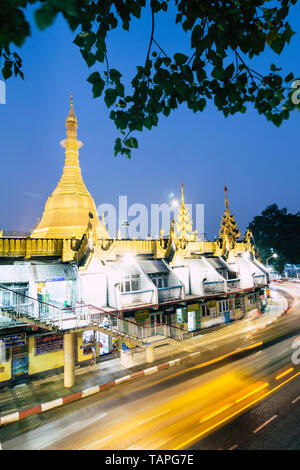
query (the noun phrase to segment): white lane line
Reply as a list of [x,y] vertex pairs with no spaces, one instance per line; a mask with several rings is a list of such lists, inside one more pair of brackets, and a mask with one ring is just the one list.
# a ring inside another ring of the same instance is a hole
[[297,402],[300,398],[300,395],[294,399],[291,403],[293,403],[293,404]]
[[259,431],[268,424],[275,419],[278,415],[275,415],[272,417],[256,429],[252,432],[254,433],[257,433]]
[[236,444],[232,446],[227,450],[233,450],[237,448],[239,446]]
[[140,425],[159,416],[160,416],[170,411],[171,410],[168,410],[164,411],[160,413],[150,417],[138,423]]
[[79,448],[78,450],[82,450],[92,447],[90,446],[94,446],[103,441],[112,437],[112,435],[108,435],[103,438],[96,441],[93,441],[91,444],[90,442],[86,444],[86,445]]

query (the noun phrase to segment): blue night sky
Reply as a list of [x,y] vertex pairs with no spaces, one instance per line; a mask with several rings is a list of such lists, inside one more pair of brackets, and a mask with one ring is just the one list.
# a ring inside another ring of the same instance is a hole
[[[41,33],[33,26],[31,39],[27,40],[20,53],[24,61],[25,80],[12,78],[7,81],[7,105],[0,105],[1,133],[1,148],[0,227],[6,230],[29,230],[42,214],[44,205],[60,177],[64,161],[64,151],[58,144],[65,136],[65,120],[69,110],[69,94],[73,92],[75,112],[79,121],[78,137],[85,144],[80,151],[80,161],[84,180],[96,203],[111,203],[117,205],[119,195],[128,195],[128,204],[139,203],[149,204],[167,202],[170,192],[180,197],[180,184],[184,183],[186,203],[205,203],[205,231],[210,239],[217,234],[224,207],[224,179],[228,187],[230,206],[243,234],[249,221],[269,204],[274,202],[292,212],[299,211],[299,115],[297,111],[279,129],[251,109],[245,114],[226,118],[210,103],[203,113],[194,114],[184,106],[166,118],[160,118],[158,129],[136,134],[140,144],[130,160],[122,156],[114,157],[113,152],[114,141],[118,133],[109,117],[109,111],[101,98],[92,99],[91,85],[85,80],[96,67],[89,70],[76,46],[71,42],[75,36],[59,16],[54,25]],[[150,17],[146,14],[141,21],[134,21],[131,33],[120,30],[113,31],[108,44],[109,66],[119,69],[129,82],[135,71],[135,66],[144,63],[150,32]],[[279,57],[270,50],[261,58],[256,59],[256,69],[261,72],[268,71],[271,62],[283,67],[285,74],[291,71],[299,77],[300,23],[300,7],[298,3],[289,19],[292,27],[299,34],[294,35],[289,45]],[[188,51],[188,37],[170,21],[170,17],[162,13],[157,24],[156,39],[169,54]]]

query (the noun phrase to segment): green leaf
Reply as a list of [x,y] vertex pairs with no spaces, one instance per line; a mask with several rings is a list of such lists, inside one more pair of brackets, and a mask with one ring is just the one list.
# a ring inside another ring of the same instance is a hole
[[110,72],[109,70],[111,80],[116,83],[119,83],[120,79],[122,75],[118,70],[114,69],[110,69]]
[[42,7],[37,10],[35,10],[34,15],[35,21],[39,29],[43,30],[53,24],[55,18],[57,14],[57,11],[48,3],[42,5]]
[[180,53],[176,53],[175,55],[174,53],[174,59],[177,65],[182,65],[188,60],[188,56],[187,56],[184,54]]
[[111,88],[109,88],[105,90],[105,95],[104,100],[107,106],[108,107],[112,106],[116,100],[117,94],[115,90]]
[[101,79],[99,72],[95,72],[93,73],[88,77],[87,81],[90,83],[94,84],[100,81]]
[[5,80],[11,77],[12,75],[12,62],[10,61],[6,61],[4,67],[2,69],[2,73],[3,77]]
[[293,80],[294,79],[294,75],[293,73],[289,73],[285,78],[285,80],[284,78],[285,82],[289,82]]

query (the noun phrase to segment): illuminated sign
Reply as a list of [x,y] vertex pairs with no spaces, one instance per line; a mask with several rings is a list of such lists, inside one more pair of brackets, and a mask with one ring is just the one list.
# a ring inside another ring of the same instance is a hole
[[26,333],[22,333],[22,334],[9,335],[1,337],[0,336],[0,340],[4,346],[6,348],[18,346],[22,346],[26,345]]

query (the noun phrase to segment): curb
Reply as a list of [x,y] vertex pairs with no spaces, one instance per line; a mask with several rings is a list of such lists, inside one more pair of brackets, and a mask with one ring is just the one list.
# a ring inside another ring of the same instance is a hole
[[[0,420],[0,427],[7,424],[21,420],[26,418],[49,410],[87,397],[108,389],[123,383],[131,381],[137,378],[155,373],[163,369],[167,369],[179,365],[181,362],[202,353],[200,351],[196,351],[180,358],[165,362],[155,366],[122,377],[98,386],[94,386],[76,393],[69,395],[38,405],[34,407],[12,413],[1,417]],[[255,330],[259,331],[268,326],[288,311],[288,303],[286,299],[286,303],[285,308],[276,316],[274,321],[269,322],[262,328]],[[257,345],[251,346],[233,351],[230,355],[236,354],[243,350],[252,348]],[[221,356],[208,362],[207,364],[221,360],[225,356]],[[203,362],[203,366],[207,365]]]

